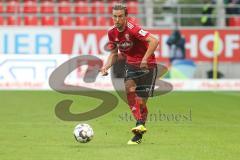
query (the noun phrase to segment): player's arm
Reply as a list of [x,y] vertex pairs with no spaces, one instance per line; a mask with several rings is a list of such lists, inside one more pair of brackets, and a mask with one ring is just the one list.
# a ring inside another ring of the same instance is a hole
[[147,68],[147,61],[149,57],[153,54],[154,54],[154,52],[156,49],[158,45],[158,40],[151,34],[150,33],[146,39],[145,39],[148,43],[149,45],[147,50],[142,60],[140,67],[143,68]]
[[116,63],[116,62],[118,58],[118,49],[116,48],[114,49],[113,49],[108,57],[106,62],[104,66],[102,67],[100,71],[103,76],[108,75],[108,72],[107,72],[110,67],[115,63]]

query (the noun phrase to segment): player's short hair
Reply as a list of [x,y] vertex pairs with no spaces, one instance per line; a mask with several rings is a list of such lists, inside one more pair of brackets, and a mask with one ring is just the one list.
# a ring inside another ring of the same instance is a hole
[[128,11],[126,5],[125,5],[121,3],[118,3],[114,4],[114,5],[112,9],[113,10],[124,10],[125,14],[126,17],[128,15]]

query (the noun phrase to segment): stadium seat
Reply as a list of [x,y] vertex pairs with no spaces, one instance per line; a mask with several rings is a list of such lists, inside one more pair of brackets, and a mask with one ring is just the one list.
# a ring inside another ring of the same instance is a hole
[[30,26],[29,25],[35,26],[38,25],[39,22],[37,17],[35,16],[25,16],[24,19],[24,25]]
[[20,10],[20,6],[18,1],[11,0],[13,1],[8,1],[6,5],[7,5],[6,10],[7,13],[15,13],[20,11],[19,8]]
[[141,25],[141,22],[139,18],[132,17],[128,17],[128,20],[136,24]]
[[4,11],[3,3],[1,1],[0,3],[0,13],[3,13]]
[[130,2],[127,2],[128,13],[131,14],[138,14],[138,2],[132,1],[128,1]]
[[81,14],[87,13],[91,13],[91,8],[88,7],[88,3],[84,1],[78,1],[75,5],[75,13],[83,13]]
[[108,26],[109,25],[109,21],[106,17],[98,16],[95,18],[94,17],[93,24],[93,25],[98,26]]
[[4,19],[1,15],[0,18],[0,25],[4,25]]
[[33,0],[29,1],[31,0],[27,1],[24,2],[24,7],[23,12],[26,13],[37,13],[37,2]]
[[233,17],[229,17],[228,21],[228,25],[231,26],[240,26],[240,16],[231,16]]
[[89,18],[88,17],[80,16],[75,18],[77,19],[74,21],[76,21],[76,25],[79,26],[87,26],[91,24],[89,23],[91,23]]
[[54,13],[54,3],[51,1],[43,1],[41,4],[41,13]]
[[112,17],[111,17],[109,18],[108,19],[110,27],[111,26],[115,25],[114,24]]
[[99,14],[100,12],[100,14],[105,13],[105,9],[104,2],[100,1],[96,1],[91,4],[93,4],[92,11],[94,13],[95,13]]
[[[18,2],[18,3],[22,1],[22,0],[4,0],[6,1],[13,1]],[[5,1],[3,0],[1,0],[3,1]]]
[[40,0],[41,2],[42,3],[46,1],[54,3],[53,2],[56,0]]
[[71,11],[71,3],[68,1],[64,0],[63,2],[63,0],[59,2],[58,11],[60,13],[70,13]]
[[[59,3],[63,1],[66,1],[64,2],[70,3],[71,0],[58,0]],[[75,0],[72,1],[75,2]]]
[[60,18],[59,16],[58,23],[60,26],[69,26],[73,25],[72,17],[68,16],[61,16]]
[[21,17],[17,16],[8,16],[7,19],[7,25],[20,25],[21,23]]
[[41,24],[44,26],[54,26],[55,24],[55,18],[52,16],[45,16],[41,17]]
[[37,2],[37,0],[24,0],[23,2],[34,1],[32,2]]
[[112,13],[112,9],[113,5],[117,2],[109,2],[108,5],[108,13],[111,14]]

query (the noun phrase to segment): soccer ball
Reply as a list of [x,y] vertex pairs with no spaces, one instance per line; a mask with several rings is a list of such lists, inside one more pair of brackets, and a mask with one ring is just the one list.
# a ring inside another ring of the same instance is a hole
[[75,138],[77,142],[83,143],[87,143],[87,142],[91,141],[94,135],[94,133],[92,127],[89,125],[84,123],[82,124],[78,124],[74,129],[73,133]]

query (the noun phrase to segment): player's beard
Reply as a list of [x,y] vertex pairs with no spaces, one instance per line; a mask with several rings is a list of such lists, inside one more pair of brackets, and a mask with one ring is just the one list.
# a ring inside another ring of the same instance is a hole
[[120,23],[115,23],[115,28],[116,26],[119,31],[123,31],[125,27],[126,21],[122,24]]
[[123,25],[119,24],[121,23],[116,23],[115,25],[118,30],[121,31],[123,30]]
[[116,23],[115,25],[119,30],[121,27],[120,23]]

